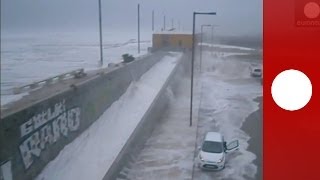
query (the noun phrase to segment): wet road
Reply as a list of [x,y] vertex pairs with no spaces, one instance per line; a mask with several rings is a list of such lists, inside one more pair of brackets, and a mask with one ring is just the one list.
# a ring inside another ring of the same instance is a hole
[[[204,180],[208,179],[223,180],[252,180],[261,178],[261,171],[260,167],[261,163],[261,140],[259,135],[262,131],[262,120],[260,115],[249,116],[253,113],[258,111],[260,103],[254,100],[262,95],[262,87],[259,80],[250,76],[249,66],[252,62],[233,59],[222,59],[214,57],[209,53],[204,53],[203,58],[203,62],[202,73],[197,75],[195,79],[196,84],[194,98],[194,125],[189,128],[189,108],[190,96],[189,91],[190,79],[185,77],[180,79],[177,85],[177,89],[168,89],[168,93],[170,100],[168,111],[164,115],[147,141],[140,153],[131,158],[132,159],[122,170],[118,178],[119,179],[189,179]],[[207,171],[203,171],[194,166],[194,158],[197,154],[196,150],[206,132],[215,131],[222,133],[227,141],[238,139],[240,143],[240,147],[238,151],[228,154],[226,158],[227,163],[225,169],[217,172]],[[247,119],[250,119],[247,124]]]
[[[250,126],[249,130],[253,128],[257,130],[249,135],[248,131],[241,129],[250,114],[258,110],[259,103],[254,100],[262,94],[262,87],[257,79],[250,76],[249,66],[252,63],[231,59],[226,60],[217,58],[211,58],[210,54],[206,54],[204,65],[204,70],[200,78],[202,86],[198,125],[197,144],[200,145],[206,132],[211,131],[219,132],[223,134],[227,142],[235,139],[239,140],[240,146],[239,150],[226,155],[226,167],[221,171],[203,171],[194,166],[193,179],[205,180],[207,179],[230,180],[236,180],[259,179],[257,175],[258,171],[258,166],[257,162],[262,162],[256,159],[261,157],[249,149],[251,136],[258,136],[262,131],[262,121],[261,116],[255,116],[250,119],[255,122],[245,126]],[[255,147],[260,146],[262,139],[255,141]]]

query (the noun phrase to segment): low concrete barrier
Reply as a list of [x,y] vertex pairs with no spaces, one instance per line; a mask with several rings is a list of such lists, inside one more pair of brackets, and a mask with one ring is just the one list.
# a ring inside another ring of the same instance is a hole
[[113,70],[107,73],[101,73],[91,78],[73,84],[60,93],[43,98],[43,100],[34,102],[34,103],[18,110],[9,110],[5,113],[1,112],[0,131],[0,180],[25,180],[34,179],[41,171],[49,161],[53,160],[64,146],[73,140],[86,129],[115,101],[126,91],[131,82],[138,79],[167,53],[159,52],[152,55],[144,57]]
[[33,89],[40,88],[44,85],[46,85],[54,83],[56,81],[61,81],[67,78],[80,78],[84,76],[85,76],[84,69],[82,68],[83,69],[79,69],[65,73],[52,77],[45,79],[40,81],[34,82],[30,84],[19,87],[13,88],[12,92],[14,93],[12,94],[19,94],[25,92],[27,92]]

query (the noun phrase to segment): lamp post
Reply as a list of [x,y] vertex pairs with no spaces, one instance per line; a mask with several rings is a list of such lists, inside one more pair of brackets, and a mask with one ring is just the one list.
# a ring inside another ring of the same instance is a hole
[[101,7],[101,0],[98,1],[99,15],[99,31],[100,47],[100,65],[102,68],[103,64],[103,46],[102,31],[102,22]]
[[201,25],[201,38],[200,53],[200,71],[201,73],[202,61],[202,53],[203,39],[203,27],[211,27],[211,25],[209,24],[203,24],[205,25]]
[[194,64],[195,48],[195,27],[196,19],[196,15],[216,15],[216,12],[193,12],[193,29],[192,46],[192,51],[191,68],[191,89],[190,106],[190,126],[192,126],[192,117],[193,101],[193,84]]
[[140,5],[139,3],[137,7],[138,13],[137,11],[138,15],[137,14],[138,17],[138,54],[140,54]]
[[166,16],[164,14],[163,21],[163,31],[167,30],[166,29]]
[[211,53],[213,56],[213,51],[214,47],[213,49],[214,35],[214,28],[219,26],[217,25],[211,25],[212,29],[211,36],[211,45],[212,43],[211,49]]
[[154,31],[154,9],[152,12],[152,31]]
[[175,28],[174,27],[174,19],[172,17],[171,22],[171,29]]

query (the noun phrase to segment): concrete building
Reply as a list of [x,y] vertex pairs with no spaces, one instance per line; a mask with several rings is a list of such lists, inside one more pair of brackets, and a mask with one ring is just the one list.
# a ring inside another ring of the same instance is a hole
[[186,32],[168,31],[165,31],[161,32],[157,32],[153,34],[153,42],[152,49],[155,50],[163,49],[178,50],[183,50],[192,49],[192,33],[190,32]]

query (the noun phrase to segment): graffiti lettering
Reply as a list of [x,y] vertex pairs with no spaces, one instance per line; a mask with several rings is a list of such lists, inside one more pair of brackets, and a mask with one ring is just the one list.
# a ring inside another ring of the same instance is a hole
[[41,151],[45,150],[48,146],[58,141],[62,136],[67,137],[69,132],[72,132],[78,130],[80,123],[80,108],[75,108],[65,111],[65,106],[63,101],[62,103],[56,104],[53,112],[49,109],[40,113],[40,114],[34,116],[20,127],[21,133],[21,138],[27,135],[31,135],[21,143],[19,147],[22,158],[26,169],[32,165],[34,161],[34,157],[38,157],[41,155]]
[[46,110],[32,117],[26,122],[20,126],[21,137],[23,137],[29,134],[33,131],[37,129],[41,126],[45,124],[55,118],[61,114],[66,111],[65,102],[65,100],[63,100],[63,101],[54,105],[53,111],[52,113],[51,108],[49,108]]

